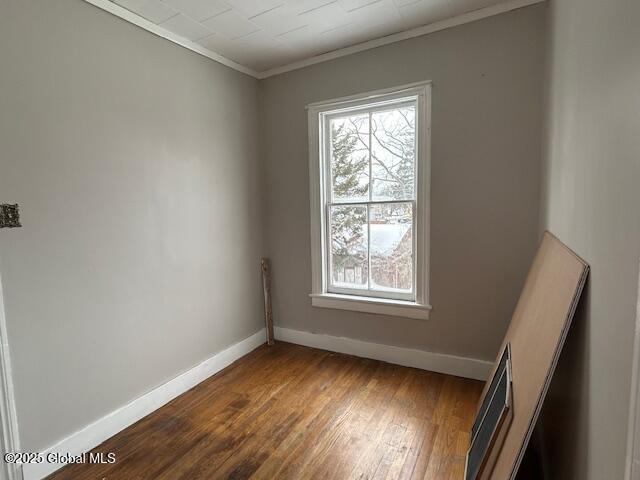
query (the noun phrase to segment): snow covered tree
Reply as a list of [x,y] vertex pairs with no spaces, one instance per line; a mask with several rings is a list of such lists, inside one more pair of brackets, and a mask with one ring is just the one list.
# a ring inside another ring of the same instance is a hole
[[[331,162],[333,194],[335,198],[350,199],[368,196],[369,181],[363,182],[363,172],[368,173],[368,152],[359,148],[357,134],[347,123],[331,123]],[[332,208],[331,217],[332,222],[331,235],[334,268],[341,270],[348,268],[354,268],[358,265],[366,264],[366,207],[350,206],[337,206]]]

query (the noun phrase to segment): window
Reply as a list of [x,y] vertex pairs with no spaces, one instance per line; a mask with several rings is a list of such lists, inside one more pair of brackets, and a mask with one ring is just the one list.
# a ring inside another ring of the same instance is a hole
[[428,304],[429,132],[430,84],[423,83],[309,106],[309,119],[313,290],[311,295],[313,305],[427,319],[430,308]]

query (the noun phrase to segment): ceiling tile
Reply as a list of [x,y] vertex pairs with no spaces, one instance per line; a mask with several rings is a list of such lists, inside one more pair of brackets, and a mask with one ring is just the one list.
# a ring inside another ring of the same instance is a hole
[[318,27],[326,30],[350,23],[346,10],[341,7],[339,3],[337,1],[323,5],[299,14],[300,19],[302,19],[305,24]]
[[336,28],[319,34],[316,38],[316,44],[324,51],[329,51],[358,43],[367,39],[358,28],[351,24],[345,26]]
[[253,50],[277,50],[285,47],[283,43],[274,36],[264,31],[257,31],[246,36],[239,40],[246,49]]
[[264,71],[293,62],[436,22],[478,9],[498,4],[506,0],[111,0],[178,35],[197,42],[206,48],[257,71]]
[[399,7],[400,14],[406,22],[407,29],[439,21],[451,17],[453,10],[448,0],[419,0],[416,2]]
[[215,33],[221,34],[231,39],[240,38],[260,29],[241,14],[234,10],[229,11],[213,17],[203,22],[204,25]]
[[156,24],[161,23],[172,17],[178,13],[176,10],[158,0],[118,0],[116,3],[131,11]]
[[231,9],[233,7],[221,0],[162,0],[167,4],[189,17],[198,21],[202,21]]
[[278,35],[306,25],[304,18],[293,11],[289,5],[282,5],[259,15],[255,16],[250,19],[251,22],[273,35]]
[[380,0],[337,0],[345,10],[349,11],[364,7],[378,2]]
[[210,35],[212,32],[210,31],[201,24],[181,14],[179,14],[171,18],[162,24],[161,26],[178,35],[194,41]]
[[321,32],[316,28],[312,27],[309,25],[305,25],[305,26],[291,30],[282,34],[277,35],[277,39],[282,42],[293,47],[298,43],[306,41],[314,36],[314,34],[318,34]]
[[221,35],[216,34],[212,34],[208,36],[200,39],[196,42],[215,52],[233,59],[229,54],[239,48],[237,41],[231,40]]
[[337,0],[287,0],[287,5],[293,10],[297,13],[309,12],[310,11],[333,3],[337,3]]
[[394,3],[399,7],[405,6],[417,3],[419,3],[423,0],[394,0]]
[[277,37],[277,39],[294,52],[300,58],[306,58],[327,52],[328,50],[325,42],[320,41],[321,38],[326,39],[327,37],[322,35],[322,31],[317,27],[307,26],[302,28]]
[[252,17],[259,14],[286,3],[284,0],[227,0],[228,3],[243,13],[248,17]]
[[349,11],[348,15],[351,23],[364,23],[368,25],[377,25],[383,23],[395,25],[401,18],[398,8],[394,3],[393,0],[377,0],[376,2],[365,4],[367,5]]

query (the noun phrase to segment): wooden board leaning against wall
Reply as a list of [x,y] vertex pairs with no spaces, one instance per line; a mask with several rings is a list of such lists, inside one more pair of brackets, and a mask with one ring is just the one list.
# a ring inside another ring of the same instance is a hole
[[[539,414],[572,319],[589,271],[589,265],[549,232],[545,232],[529,272],[500,351],[510,343],[513,402],[513,416],[509,424],[505,424],[500,439],[488,453],[492,467],[483,472],[482,477],[494,480],[513,480],[516,476]],[[487,391],[488,384],[480,399],[480,406]]]

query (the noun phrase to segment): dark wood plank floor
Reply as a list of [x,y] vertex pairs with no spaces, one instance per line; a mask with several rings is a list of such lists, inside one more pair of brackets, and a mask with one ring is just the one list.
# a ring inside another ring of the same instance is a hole
[[94,452],[115,453],[116,463],[109,465],[70,465],[49,477],[56,479],[156,479],[160,480],[199,479],[462,479],[471,423],[482,386],[480,382],[279,342],[273,347],[261,347],[97,447]]

